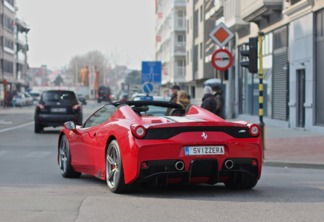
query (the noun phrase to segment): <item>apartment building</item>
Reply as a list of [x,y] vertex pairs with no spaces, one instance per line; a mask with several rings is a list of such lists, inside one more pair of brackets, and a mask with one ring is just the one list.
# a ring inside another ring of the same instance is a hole
[[29,29],[25,23],[20,20],[16,18],[16,13],[17,9],[14,0],[3,0],[0,4],[1,21],[0,30],[1,41],[0,56],[0,67],[1,71],[0,86],[0,101],[2,105],[4,104],[5,96],[6,95],[14,90],[18,89],[26,84],[26,75],[28,67],[27,58],[28,45],[27,42],[27,34]]
[[175,84],[183,85],[185,81],[186,72],[185,67],[186,55],[185,51],[186,33],[186,24],[185,20],[186,12],[186,0],[176,0],[170,1],[160,0],[156,0],[156,44],[155,48],[156,54],[155,53],[156,60],[161,61],[162,65],[162,80],[161,94],[168,95],[170,85]]
[[195,99],[194,103],[201,104],[201,99],[203,95],[203,84],[206,80],[211,78],[215,78],[215,71],[210,61],[210,58],[214,50],[214,44],[210,38],[209,34],[215,26],[215,21],[213,17],[206,15],[214,6],[214,0],[187,0],[186,9],[186,59],[186,83],[187,89],[192,98]]

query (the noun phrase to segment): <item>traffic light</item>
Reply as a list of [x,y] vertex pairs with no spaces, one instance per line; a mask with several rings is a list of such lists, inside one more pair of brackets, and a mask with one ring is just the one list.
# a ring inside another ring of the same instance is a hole
[[246,43],[247,46],[248,44],[248,49],[246,50],[240,50],[240,53],[243,58],[248,56],[248,60],[244,60],[240,62],[240,65],[243,67],[248,68],[249,72],[252,73],[258,73],[258,38],[256,37],[252,37],[254,38],[249,38],[249,43]]

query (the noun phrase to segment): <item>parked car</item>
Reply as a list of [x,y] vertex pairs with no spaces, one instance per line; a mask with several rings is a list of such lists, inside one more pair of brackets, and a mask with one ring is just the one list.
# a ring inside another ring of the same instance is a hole
[[63,126],[64,122],[68,121],[72,121],[79,125],[82,125],[83,113],[82,108],[82,104],[78,100],[76,95],[73,91],[65,90],[49,90],[45,91],[41,94],[41,98],[35,109],[35,124],[34,129],[35,133],[40,133],[45,127],[49,127],[51,126],[55,127],[59,126]]
[[26,105],[26,98],[24,94],[22,93],[16,93],[18,94],[14,95],[11,101],[13,106],[17,106],[21,107]]
[[33,99],[31,95],[27,92],[24,92],[25,97],[26,101],[26,105],[32,105],[33,103]]
[[32,91],[31,91],[28,93],[32,96],[33,100],[33,104],[37,104],[40,100],[40,94],[41,96],[40,92]]
[[98,92],[98,100],[97,98],[98,103],[102,102],[103,101],[109,102],[109,103],[113,102],[111,100],[111,91],[109,86],[100,86]]
[[[58,162],[61,175],[66,178],[79,177],[83,172],[105,180],[111,192],[118,193],[126,192],[141,184],[162,185],[173,183],[185,184],[202,183],[210,184],[223,183],[230,189],[250,189],[254,187],[260,178],[262,167],[262,140],[259,126],[245,121],[235,122],[228,122],[199,106],[192,105],[180,116],[164,116],[166,109],[182,109],[181,105],[163,101],[136,101],[118,102],[102,106],[89,117],[82,126],[76,126],[73,121],[66,122],[58,137]],[[159,116],[150,114],[152,107],[158,107],[165,110]]]

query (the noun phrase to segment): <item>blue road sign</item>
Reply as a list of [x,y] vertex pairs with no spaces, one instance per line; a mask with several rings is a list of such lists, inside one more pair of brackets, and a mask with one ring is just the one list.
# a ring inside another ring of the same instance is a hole
[[161,77],[162,69],[162,65],[160,61],[143,61],[142,64],[142,84],[146,82],[156,83],[161,84]]
[[143,85],[143,92],[148,94],[152,92],[153,92],[154,87],[152,83],[148,82],[145,82]]

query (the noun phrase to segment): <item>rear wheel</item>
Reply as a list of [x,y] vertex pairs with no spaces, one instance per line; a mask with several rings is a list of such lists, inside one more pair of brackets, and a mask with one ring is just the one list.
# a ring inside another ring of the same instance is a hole
[[43,129],[43,128],[39,123],[35,122],[34,128],[34,132],[36,133],[40,133]]
[[59,151],[59,163],[60,171],[63,177],[68,178],[77,178],[81,176],[81,173],[79,172],[74,171],[74,170],[71,164],[71,155],[70,150],[69,143],[65,135],[63,135],[60,142]]
[[106,181],[109,189],[114,193],[123,193],[129,191],[130,191],[130,185],[126,185],[124,181],[124,175],[123,171],[122,160],[119,146],[116,140],[112,140],[114,141],[111,141],[107,149],[106,154]]

